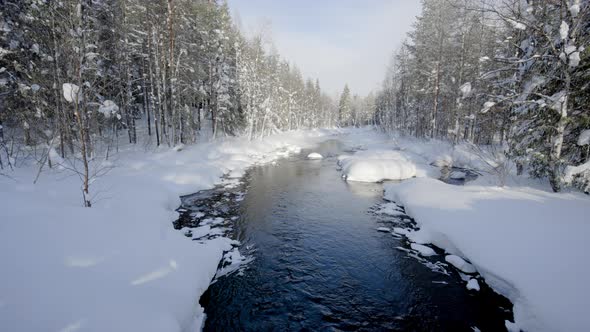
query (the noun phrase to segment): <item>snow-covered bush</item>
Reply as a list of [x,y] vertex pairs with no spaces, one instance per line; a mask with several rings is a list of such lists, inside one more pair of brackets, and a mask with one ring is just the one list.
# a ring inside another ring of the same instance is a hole
[[487,173],[495,176],[498,180],[498,184],[501,188],[506,184],[506,180],[510,174],[512,167],[512,163],[509,159],[507,153],[508,146],[504,145],[495,144],[484,146],[469,143],[468,148],[474,157],[475,156],[479,162],[480,170]]

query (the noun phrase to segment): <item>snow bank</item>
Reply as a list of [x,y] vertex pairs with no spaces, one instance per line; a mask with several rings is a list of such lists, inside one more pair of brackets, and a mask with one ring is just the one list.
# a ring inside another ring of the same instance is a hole
[[397,184],[385,184],[385,197],[404,205],[407,213],[415,219],[422,229],[407,235],[413,239],[420,239],[422,243],[431,243],[446,250],[449,254],[467,258],[491,287],[513,301],[516,324],[527,331],[585,331],[590,325],[590,316],[587,311],[590,306],[590,267],[586,262],[590,261],[590,243],[587,238],[590,233],[590,200],[582,194],[556,194],[530,188],[504,188],[476,186],[452,186],[430,178],[416,178]]
[[402,180],[416,176],[416,169],[414,164],[397,151],[383,150],[368,150],[359,152],[351,156],[341,156],[339,159],[343,174],[347,181],[370,182],[379,182],[385,180]]
[[[221,140],[185,147],[181,150],[165,149],[146,153],[142,144],[132,147],[121,146],[121,153],[116,156],[115,168],[92,184],[93,208],[81,208],[80,180],[58,167],[42,174],[36,185],[31,185],[38,168],[34,165],[17,169],[9,175],[16,180],[0,177],[0,325],[1,331],[199,331],[204,316],[198,300],[210,283],[224,252],[232,249],[232,241],[223,237],[207,241],[193,241],[174,229],[171,222],[179,216],[174,210],[180,205],[179,196],[210,188],[221,181],[222,175],[240,176],[251,164],[268,162],[317,143],[342,130],[312,130],[286,133],[251,142],[238,138]],[[68,96],[76,89],[73,85],[67,87]]]
[[310,153],[307,157],[307,159],[313,159],[311,160],[318,159],[323,159],[323,156],[321,154],[317,153],[313,152],[315,153]]

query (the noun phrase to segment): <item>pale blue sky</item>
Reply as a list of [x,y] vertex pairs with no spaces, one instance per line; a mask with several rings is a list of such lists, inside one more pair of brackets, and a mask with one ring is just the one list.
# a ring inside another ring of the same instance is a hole
[[388,63],[392,52],[404,39],[420,9],[420,0],[414,0],[228,0],[232,13],[238,13],[243,28],[247,33],[258,30],[264,22],[270,22],[273,41],[280,54],[285,58],[296,63],[305,76],[317,77],[326,91],[332,94],[340,92],[346,82],[354,92],[363,95],[378,88],[384,76],[384,71]]

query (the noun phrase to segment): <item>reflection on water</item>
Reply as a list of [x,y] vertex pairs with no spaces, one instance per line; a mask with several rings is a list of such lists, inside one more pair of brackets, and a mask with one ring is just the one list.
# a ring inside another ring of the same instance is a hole
[[[389,233],[377,232],[375,228],[385,225],[368,210],[382,201],[382,184],[345,183],[336,169],[336,156],[343,151],[339,141],[327,141],[314,150],[325,156],[323,160],[307,160],[301,157],[251,169],[246,178],[248,191],[241,205],[241,215],[235,226],[235,237],[243,243],[242,248],[252,248],[250,253],[255,259],[242,275],[234,274],[220,278],[201,298],[207,317],[204,330],[209,331],[374,330],[471,331],[472,325],[484,330],[500,331],[504,329],[504,320],[512,315],[499,308],[506,303],[484,286],[480,293],[469,293],[465,288],[465,284],[455,272],[448,276],[433,272],[398,248],[407,246],[404,240],[395,238]],[[310,151],[303,151],[301,156],[306,156]]]

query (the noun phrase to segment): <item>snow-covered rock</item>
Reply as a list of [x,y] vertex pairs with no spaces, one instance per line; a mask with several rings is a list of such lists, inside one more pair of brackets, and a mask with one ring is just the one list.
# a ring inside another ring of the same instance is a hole
[[466,287],[468,290],[472,290],[479,291],[480,289],[479,283],[478,283],[477,279],[473,278],[471,278],[467,283]]
[[407,229],[398,227],[394,227],[392,231],[393,233],[401,235],[405,235],[406,236],[411,233],[411,231]]
[[456,255],[449,255],[445,256],[445,260],[456,268],[465,273],[473,273],[477,272],[477,271],[473,265],[467,262],[462,258]]
[[343,175],[347,181],[368,182],[379,182],[385,180],[402,180],[416,176],[416,168],[414,164],[398,151],[382,150],[369,150],[358,152],[354,155],[340,158],[340,163],[342,166]]
[[404,216],[405,214],[398,205],[392,202],[388,202],[388,203],[381,204],[377,210],[375,210],[376,215],[377,214],[383,214],[391,216]]
[[410,245],[412,249],[417,251],[423,256],[432,256],[436,255],[436,252],[431,248],[424,245],[419,244],[415,243],[411,243],[411,245]]
[[323,159],[323,156],[321,154],[314,152],[309,154],[308,153],[307,159],[315,160],[319,159]]

